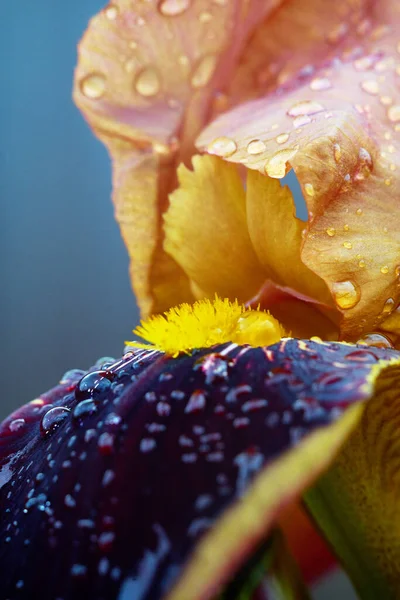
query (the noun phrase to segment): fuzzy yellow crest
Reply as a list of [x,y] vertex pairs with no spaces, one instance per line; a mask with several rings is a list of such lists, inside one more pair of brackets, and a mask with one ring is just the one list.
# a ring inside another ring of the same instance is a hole
[[264,311],[247,309],[236,301],[232,302],[227,299],[223,299],[216,297],[213,301],[206,299],[198,301],[193,304],[182,304],[169,310],[162,315],[156,315],[141,323],[132,333],[145,340],[148,344],[134,341],[126,343],[132,347],[157,349],[175,357],[182,352],[187,353],[196,348],[208,347],[218,344],[229,342],[254,346],[265,346],[279,341],[284,334],[282,326],[272,315]]

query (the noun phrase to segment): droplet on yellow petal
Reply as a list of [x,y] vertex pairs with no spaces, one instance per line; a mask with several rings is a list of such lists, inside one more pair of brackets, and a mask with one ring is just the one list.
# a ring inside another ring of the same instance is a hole
[[287,148],[279,151],[271,157],[265,166],[265,171],[270,177],[280,179],[284,177],[288,171],[288,162],[295,156],[297,152],[297,148]]
[[356,306],[359,301],[361,296],[360,288],[356,284],[349,280],[337,282],[332,285],[332,291],[334,299],[339,308],[345,310],[350,309]]
[[101,98],[104,94],[106,89],[106,80],[104,75],[100,73],[91,73],[86,76],[81,80],[80,85],[81,90],[84,95],[85,96],[90,99],[97,99]]
[[388,337],[382,334],[377,333],[373,333],[375,332],[366,334],[359,339],[356,343],[362,344],[373,347],[382,348],[393,348],[393,345]]
[[163,16],[177,16],[183,13],[189,8],[191,4],[191,0],[162,0],[159,4],[159,10]]
[[235,141],[230,138],[224,137],[219,137],[214,140],[208,147],[208,152],[217,156],[227,157],[233,154],[237,149]]
[[161,84],[159,72],[155,68],[151,67],[145,67],[137,76],[134,85],[136,90],[141,96],[150,98],[155,96],[159,93]]
[[206,55],[200,60],[191,76],[191,83],[194,88],[201,88],[206,86],[210,81],[214,73],[216,67],[217,61],[216,56],[212,55]]
[[260,140],[253,140],[249,142],[247,146],[247,150],[248,154],[255,155],[265,152],[266,146],[264,142]]

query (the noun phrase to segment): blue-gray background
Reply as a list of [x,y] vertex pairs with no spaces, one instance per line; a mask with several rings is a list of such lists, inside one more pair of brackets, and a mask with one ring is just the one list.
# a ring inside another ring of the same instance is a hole
[[0,31],[1,82],[0,87],[0,184],[1,210],[0,225],[1,391],[0,418],[18,405],[33,398],[55,384],[66,369],[73,367],[87,368],[101,355],[119,355],[138,318],[128,276],[128,260],[114,219],[110,195],[110,171],[108,155],[101,143],[95,139],[71,99],[73,71],[76,60],[76,45],[89,19],[104,4],[99,0],[69,0],[65,2],[50,0],[14,0],[2,4]]
[[[13,409],[56,384],[65,370],[75,367],[86,368],[102,355],[119,355],[139,317],[129,284],[127,256],[113,217],[109,161],[106,151],[93,136],[71,100],[72,77],[76,58],[76,45],[89,19],[104,4],[99,0],[69,0],[65,2],[50,0],[13,0],[2,4],[0,27],[0,188],[1,207],[0,228],[0,300],[1,384],[0,420]],[[327,600],[341,596],[344,600],[354,598],[345,580],[340,578],[321,585],[315,598]],[[301,203],[301,195],[297,192],[297,201]]]

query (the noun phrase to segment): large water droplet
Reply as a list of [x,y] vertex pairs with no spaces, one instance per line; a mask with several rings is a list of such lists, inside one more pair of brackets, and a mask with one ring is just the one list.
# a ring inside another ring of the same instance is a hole
[[211,79],[214,73],[216,66],[217,60],[215,55],[205,55],[200,61],[195,68],[192,74],[191,81],[192,86],[197,89],[203,87],[207,85]]
[[305,183],[304,186],[304,190],[307,196],[312,197],[315,195],[315,191],[312,183]]
[[331,227],[328,227],[326,230],[327,235],[331,237],[335,236],[336,232],[335,228]]
[[262,153],[265,151],[266,147],[265,143],[261,140],[257,139],[258,140],[253,140],[249,142],[247,146],[247,150],[248,154],[255,155]]
[[235,152],[237,148],[235,141],[230,138],[222,136],[222,137],[217,138],[209,145],[207,149],[210,154],[214,154],[218,156],[225,157],[231,156]]
[[102,97],[105,92],[106,86],[106,80],[104,76],[100,73],[91,73],[83,78],[80,82],[80,87],[81,91],[87,98],[92,99],[98,99]]
[[135,84],[134,85],[136,90],[141,96],[146,97],[154,97],[159,93],[161,85],[160,77],[157,70],[153,67],[147,67],[139,72],[135,80]]
[[386,315],[390,313],[394,310],[395,306],[395,302],[393,298],[391,298],[391,297],[387,299],[384,305],[382,310],[382,314],[386,314]]
[[181,14],[187,10],[191,4],[191,0],[162,0],[159,4],[159,11],[165,16],[177,16]]
[[290,108],[287,112],[288,116],[297,117],[301,115],[309,115],[318,113],[326,109],[319,103],[314,101],[303,101],[297,103]]
[[393,348],[393,344],[391,342],[387,337],[382,334],[374,333],[366,334],[359,339],[357,343],[362,344],[373,347],[382,348]]
[[75,407],[73,411],[73,417],[78,419],[84,417],[89,416],[97,412],[97,403],[92,399],[87,399],[78,403]]
[[102,370],[100,371],[94,371],[89,373],[82,378],[75,389],[75,394],[76,400],[80,401],[89,399],[99,400],[104,394],[108,392],[111,386],[111,383],[114,377],[114,372]]
[[294,128],[297,129],[311,123],[311,120],[309,116],[307,115],[298,115],[300,116],[294,118],[293,123]]
[[287,163],[297,154],[298,148],[290,148],[281,150],[274,155],[265,165],[265,172],[271,177],[280,179],[283,178],[290,169],[288,168]]
[[69,408],[63,407],[54,407],[45,413],[41,420],[40,427],[40,434],[44,437],[54,432],[62,423],[68,416],[70,412]]
[[348,280],[333,283],[332,287],[332,291],[335,301],[339,308],[346,310],[352,308],[357,305],[360,299],[361,295],[358,285]]

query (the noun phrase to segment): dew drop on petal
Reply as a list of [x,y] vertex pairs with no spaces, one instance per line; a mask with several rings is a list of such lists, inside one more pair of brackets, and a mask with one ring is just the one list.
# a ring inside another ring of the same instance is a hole
[[289,140],[289,134],[287,133],[282,133],[276,137],[276,141],[278,144],[282,144]]
[[215,55],[205,55],[200,61],[195,68],[192,74],[191,79],[191,83],[193,87],[197,89],[203,87],[207,85],[211,79],[214,73],[217,63],[217,59]]
[[288,168],[287,163],[297,154],[298,148],[287,148],[279,151],[269,159],[265,166],[265,171],[268,176],[279,179],[283,178],[290,169]]
[[310,84],[310,88],[314,91],[321,91],[329,89],[332,87],[331,81],[327,78],[325,77],[321,77],[323,78],[316,78],[312,80]]
[[83,95],[90,99],[97,99],[101,98],[104,94],[106,89],[106,80],[104,76],[100,73],[91,73],[83,78],[80,82],[80,88]]
[[361,259],[358,264],[360,268],[364,268],[366,265],[366,263],[364,259]]
[[148,98],[156,96],[159,93],[161,85],[160,77],[157,71],[154,67],[147,67],[140,71],[135,80],[134,86],[136,91],[142,96]]
[[331,227],[328,227],[326,230],[327,235],[331,237],[335,236],[336,232],[335,228]]
[[380,268],[380,272],[383,274],[387,274],[389,271],[389,267],[386,265],[385,265]]
[[385,335],[376,333],[368,333],[361,337],[356,343],[373,347],[382,348],[389,348],[387,349],[393,348],[391,341]]
[[266,147],[265,143],[261,140],[256,139],[258,140],[253,140],[248,143],[247,148],[247,153],[252,155],[256,155],[264,152],[266,148]]
[[351,242],[346,242],[348,241],[344,242],[343,243],[343,247],[347,249],[352,249],[353,246]]
[[397,122],[400,121],[400,105],[394,105],[390,107],[389,106],[388,112],[387,112],[389,120],[393,122]]
[[339,308],[346,310],[352,308],[357,305],[360,299],[361,295],[359,287],[354,283],[349,280],[342,281],[333,283],[332,287],[332,291],[334,299]]
[[234,140],[230,138],[222,136],[217,138],[208,146],[207,151],[211,154],[218,155],[216,156],[226,157],[230,156],[237,150],[237,146]]
[[395,306],[395,302],[393,298],[391,298],[391,297],[387,299],[384,305],[382,310],[382,314],[386,314],[386,315],[390,313],[394,310]]
[[304,190],[307,196],[313,197],[315,195],[315,191],[312,183],[305,183],[304,186]]
[[119,11],[118,7],[114,4],[109,4],[109,5],[105,7],[104,11],[105,15],[108,19],[112,21],[116,19],[119,13]]
[[44,414],[41,420],[40,427],[40,434],[44,437],[54,432],[62,423],[66,419],[70,413],[69,409],[65,407],[56,407],[52,408]]
[[365,80],[360,83],[361,88],[366,92],[371,95],[377,95],[379,92],[379,85],[377,81],[373,79],[369,79],[371,80]]
[[301,101],[292,106],[287,112],[288,116],[297,117],[301,115],[309,115],[318,113],[326,109],[319,103],[314,101]]
[[159,11],[165,16],[176,16],[180,15],[187,10],[190,6],[192,0],[162,0],[159,4]]

